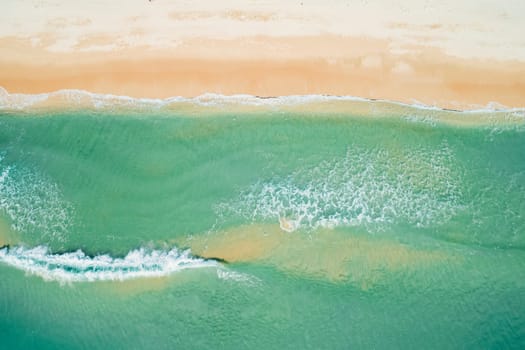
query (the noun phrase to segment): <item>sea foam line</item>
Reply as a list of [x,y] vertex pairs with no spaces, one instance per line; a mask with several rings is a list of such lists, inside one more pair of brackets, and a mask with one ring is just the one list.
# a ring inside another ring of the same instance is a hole
[[139,278],[164,277],[182,270],[220,266],[216,260],[208,260],[192,256],[189,250],[180,251],[176,247],[168,251],[162,250],[150,250],[142,248],[130,251],[124,258],[116,258],[106,254],[90,257],[80,250],[61,254],[52,254],[47,246],[38,246],[33,248],[19,247],[5,247],[0,250],[0,261],[15,268],[40,277],[47,281],[58,281],[62,283],[106,281],[121,281]]
[[85,107],[99,109],[110,109],[122,107],[127,108],[141,108],[158,109],[184,104],[190,104],[207,107],[218,107],[228,105],[263,106],[289,106],[323,102],[335,102],[340,101],[374,103],[382,103],[422,110],[443,111],[458,113],[511,113],[515,116],[525,116],[525,107],[510,108],[492,101],[485,106],[474,106],[470,109],[460,110],[443,108],[433,105],[427,105],[414,100],[414,103],[406,103],[392,100],[367,98],[347,95],[342,96],[336,95],[316,94],[263,97],[246,94],[225,95],[214,93],[207,93],[194,97],[175,96],[162,99],[158,98],[138,98],[122,95],[93,93],[88,91],[77,89],[63,89],[52,92],[35,94],[11,93],[0,86],[0,110],[23,110],[38,107],[46,102],[55,100],[66,107]]

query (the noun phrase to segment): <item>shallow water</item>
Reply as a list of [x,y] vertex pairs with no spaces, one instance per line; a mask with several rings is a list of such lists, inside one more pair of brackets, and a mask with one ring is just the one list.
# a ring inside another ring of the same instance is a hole
[[525,128],[517,124],[460,127],[426,119],[427,111],[422,109],[407,116],[367,118],[356,114],[315,115],[277,110],[245,114],[221,110],[219,115],[190,116],[174,110],[130,112],[100,111],[1,113],[0,120],[0,243],[11,247],[0,250],[0,333],[4,348],[332,348],[521,348],[525,347]]

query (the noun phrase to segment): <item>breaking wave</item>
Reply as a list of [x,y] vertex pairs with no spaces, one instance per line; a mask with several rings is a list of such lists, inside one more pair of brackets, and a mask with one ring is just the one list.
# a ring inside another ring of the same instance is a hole
[[331,161],[326,161],[313,168],[295,172],[287,177],[258,182],[242,192],[234,200],[222,203],[215,208],[218,215],[223,217],[231,215],[254,221],[263,220],[277,221],[283,230],[291,232],[300,228],[313,229],[320,227],[355,226],[378,229],[388,224],[404,223],[420,227],[424,227],[445,222],[451,218],[461,207],[460,173],[456,171],[452,151],[444,144],[439,151],[409,151],[395,153],[387,150],[371,151],[354,147],[347,152],[345,157]]
[[59,254],[52,254],[46,246],[39,246],[34,248],[16,247],[5,247],[0,250],[0,261],[15,268],[40,277],[47,281],[58,281],[62,283],[79,282],[110,281],[121,281],[138,278],[167,276],[178,271],[189,269],[219,266],[215,260],[207,260],[191,256],[190,250],[180,251],[175,248],[169,251],[157,250],[147,250],[143,248],[130,251],[124,258],[117,258],[106,255],[88,256],[80,250],[74,252]]

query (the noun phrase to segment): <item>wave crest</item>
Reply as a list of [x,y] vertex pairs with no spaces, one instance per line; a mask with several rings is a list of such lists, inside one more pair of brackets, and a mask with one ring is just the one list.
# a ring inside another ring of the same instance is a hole
[[37,275],[47,281],[58,281],[62,283],[79,282],[110,281],[121,281],[138,278],[167,276],[178,271],[189,269],[219,266],[215,260],[207,260],[191,256],[190,250],[180,251],[175,248],[168,251],[158,250],[147,250],[143,248],[130,251],[124,258],[115,258],[108,255],[99,255],[90,257],[80,250],[74,252],[59,254],[52,254],[46,246],[39,246],[34,248],[16,247],[9,248],[5,247],[0,250],[0,261],[29,274]]

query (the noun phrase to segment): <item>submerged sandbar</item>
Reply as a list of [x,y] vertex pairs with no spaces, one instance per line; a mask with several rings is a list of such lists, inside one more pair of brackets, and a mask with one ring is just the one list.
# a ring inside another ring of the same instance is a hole
[[333,281],[352,281],[365,290],[391,273],[431,267],[437,264],[450,263],[457,260],[457,256],[444,250],[414,247],[395,240],[382,237],[375,237],[365,234],[353,234],[339,230],[322,229],[312,233],[298,232],[290,233],[284,232],[277,224],[252,224],[232,228],[227,230],[198,235],[190,238],[181,238],[176,240],[177,244],[189,246],[194,254],[207,258],[219,258],[231,263],[257,263],[270,265],[288,273],[308,276]]

